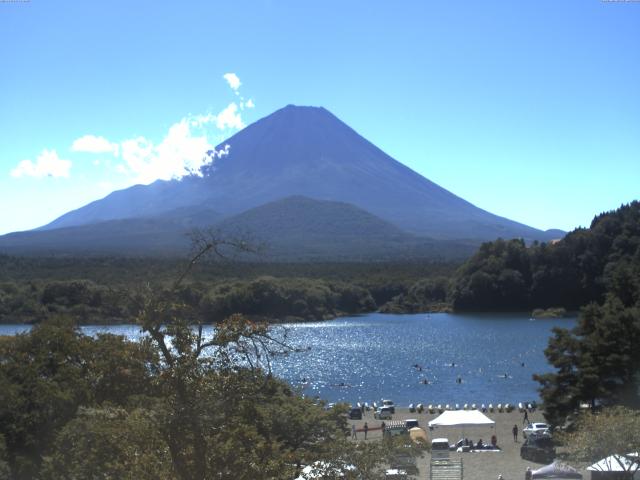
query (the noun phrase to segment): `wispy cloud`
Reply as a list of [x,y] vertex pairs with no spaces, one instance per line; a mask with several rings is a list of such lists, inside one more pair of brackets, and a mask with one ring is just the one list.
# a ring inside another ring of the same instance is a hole
[[216,124],[217,128],[221,130],[230,129],[239,129],[244,128],[245,124],[244,124],[240,114],[238,106],[234,101],[223,110],[217,115],[216,120]]
[[68,160],[61,159],[55,150],[44,149],[34,163],[30,160],[23,160],[10,172],[11,176],[19,178],[24,176],[33,177],[68,177],[72,162]]
[[170,127],[168,133],[161,142],[157,145],[143,137],[126,140],[121,143],[122,158],[124,162],[116,167],[117,171],[134,177],[136,183],[147,184],[158,179],[167,180],[181,177],[188,174],[198,173],[203,165],[228,153],[228,146],[218,151],[211,145],[205,132],[201,130],[196,132],[192,131],[193,119],[185,118]]
[[110,142],[105,138],[101,136],[89,135],[84,135],[74,141],[70,149],[75,152],[100,153],[111,153],[115,156],[118,156],[119,150],[118,144]]
[[236,91],[240,88],[241,82],[238,76],[234,73],[227,73],[223,75],[223,77],[228,83],[232,90]]
[[[253,100],[245,100],[239,93],[241,82],[235,73],[226,73],[224,78],[238,98],[218,113],[207,113],[188,116],[170,126],[166,134],[158,143],[143,136],[137,136],[116,142],[99,135],[87,134],[76,139],[69,150],[80,153],[101,154],[107,153],[113,156],[106,159],[92,159],[90,163],[94,166],[113,171],[127,178],[126,182],[147,184],[159,179],[168,180],[190,174],[199,174],[201,167],[212,162],[229,153],[229,144],[217,151],[212,144],[221,142],[220,136],[227,136],[234,130],[244,128],[245,124],[242,118],[242,111],[246,108],[254,108]],[[35,162],[23,159],[11,172],[12,177],[34,176],[68,177],[72,163],[68,160],[60,159],[56,151],[44,149]],[[112,163],[114,157],[120,159]]]

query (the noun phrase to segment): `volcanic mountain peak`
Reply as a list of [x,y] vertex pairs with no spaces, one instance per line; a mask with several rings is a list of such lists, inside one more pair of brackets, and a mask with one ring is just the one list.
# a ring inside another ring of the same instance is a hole
[[408,232],[444,239],[465,239],[488,240],[499,236],[544,240],[549,236],[543,232],[484,211],[430,181],[389,156],[322,107],[289,105],[248,126],[221,144],[219,149],[229,145],[229,153],[202,168],[203,177],[191,176],[171,181],[158,181],[146,186],[136,186],[117,192],[61,217],[43,228],[48,229],[126,218],[158,216],[178,208],[207,207],[226,216],[235,215],[252,208],[287,197],[299,195],[315,199],[349,203],[383,219]]

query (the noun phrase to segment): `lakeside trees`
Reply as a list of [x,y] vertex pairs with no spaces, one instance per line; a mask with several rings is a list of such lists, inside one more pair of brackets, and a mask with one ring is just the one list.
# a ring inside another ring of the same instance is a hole
[[[434,278],[443,278],[452,273],[456,265],[427,262],[403,263],[285,263],[281,264],[213,261],[206,260],[174,294],[215,321],[237,312],[271,321],[287,318],[299,320],[318,320],[346,314],[354,314],[374,311],[398,295],[407,294],[413,284]],[[113,324],[130,322],[138,307],[137,291],[140,284],[149,281],[154,288],[169,292],[174,278],[179,273],[179,262],[174,259],[119,259],[114,257],[76,258],[31,258],[0,256],[0,323],[38,323],[51,316],[62,315],[72,318],[78,324]]]
[[[0,339],[0,478],[25,479],[90,478],[191,479],[243,479],[250,480],[294,478],[302,466],[321,461],[336,465],[355,465],[362,478],[381,478],[380,466],[398,446],[393,443],[359,445],[346,440],[345,408],[326,410],[295,392],[289,385],[271,376],[270,357],[292,350],[285,338],[266,324],[251,321],[237,313],[218,323],[214,332],[206,336],[203,325],[210,322],[188,299],[181,275],[171,287],[163,290],[151,288],[139,294],[136,320],[147,335],[135,344],[115,335],[84,336],[69,318],[59,316],[36,325],[29,333]],[[216,247],[204,244],[200,253]]]
[[[632,480],[635,474],[640,468],[640,458],[637,453],[640,442],[640,411],[621,407],[612,407],[598,414],[586,411],[581,414],[572,432],[561,432],[557,438],[565,445],[563,456],[586,467],[599,461],[598,471],[620,471],[620,478]],[[609,461],[599,462],[605,458]]]
[[454,310],[530,310],[534,308],[564,307],[568,309],[582,308],[577,326],[573,330],[555,329],[545,353],[555,372],[533,377],[542,384],[540,390],[548,421],[555,425],[561,425],[583,402],[595,407],[598,403],[640,406],[640,279],[640,202],[635,201],[616,210],[595,217],[589,229],[577,229],[555,244],[535,244],[528,246],[521,240],[499,240],[482,245],[478,252],[457,271],[452,281],[449,299]]
[[640,283],[640,268],[638,258],[638,249],[640,245],[640,202],[635,201],[614,211],[595,216],[589,229],[576,229],[554,244],[535,243],[528,246],[521,240],[498,240],[483,244],[475,255],[461,266],[453,278],[449,299],[454,310],[530,310],[534,308],[564,307],[569,310],[575,310],[591,302],[602,303],[607,293],[613,293],[628,304],[633,300]]

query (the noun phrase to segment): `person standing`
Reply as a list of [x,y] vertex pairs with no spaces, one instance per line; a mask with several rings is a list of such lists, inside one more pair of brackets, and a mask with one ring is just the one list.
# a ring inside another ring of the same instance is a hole
[[515,441],[517,444],[518,438],[518,426],[514,424],[512,431],[514,439],[514,443]]
[[384,421],[383,420],[381,424],[381,428],[383,439],[385,435],[385,429],[386,425]]
[[366,421],[364,424],[364,438],[366,441],[367,437],[368,431],[368,425]]
[[529,423],[528,413],[526,409],[524,410],[523,425],[528,425]]
[[351,438],[353,439],[357,439],[357,435],[356,428],[355,424],[352,424],[351,434],[352,432]]
[[532,480],[532,471],[530,467],[527,467],[527,469],[525,473],[525,480]]

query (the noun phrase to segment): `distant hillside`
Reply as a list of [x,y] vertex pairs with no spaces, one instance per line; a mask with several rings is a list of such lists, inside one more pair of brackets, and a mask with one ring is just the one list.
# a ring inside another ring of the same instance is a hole
[[231,236],[240,235],[265,246],[261,257],[266,260],[372,260],[418,258],[457,259],[469,256],[474,248],[473,243],[436,241],[405,233],[397,227],[367,212],[346,203],[313,200],[298,195],[261,206],[222,220],[216,212],[202,208],[194,211],[182,208],[154,218],[114,220],[88,225],[10,234],[0,238],[0,251],[9,253],[94,254],[156,255],[185,255],[190,247],[190,233],[195,228],[208,228]]
[[517,240],[506,241],[500,240],[483,244],[476,254],[461,266],[454,279],[451,302],[456,310],[530,310],[534,308],[562,307],[576,309],[591,302],[603,302],[606,294],[612,294],[630,306],[640,300],[640,202],[635,201],[616,210],[596,216],[588,229],[579,228],[568,234],[557,243],[528,246]]
[[389,156],[323,108],[294,106],[290,105],[250,125],[223,143],[230,145],[230,154],[203,168],[203,177],[193,176],[171,181],[159,181],[147,186],[139,185],[116,192],[62,216],[43,228],[47,230],[141,217],[159,217],[178,208],[209,206],[224,216],[231,216],[259,206],[291,196],[300,195],[315,199],[349,203],[413,234],[446,240],[470,239],[476,242],[500,237],[545,240],[558,237],[556,232],[544,232],[482,210],[423,177]]
[[266,244],[265,256],[274,258],[317,259],[325,258],[347,259],[429,258],[462,258],[470,255],[474,247],[471,243],[435,241],[406,233],[394,225],[350,204],[340,202],[320,201],[300,196],[293,196],[257,207],[222,221],[215,226],[225,233],[253,233],[256,240]]
[[217,222],[222,217],[216,211],[202,208],[191,208],[186,211],[182,208],[167,212],[160,217],[151,218],[147,217],[107,221],[89,225],[76,226],[47,230],[38,230],[12,233],[0,237],[0,251],[5,253],[24,254],[118,254],[127,255],[164,254],[168,255],[183,254],[188,250],[190,243],[189,233],[195,228],[202,228]]

